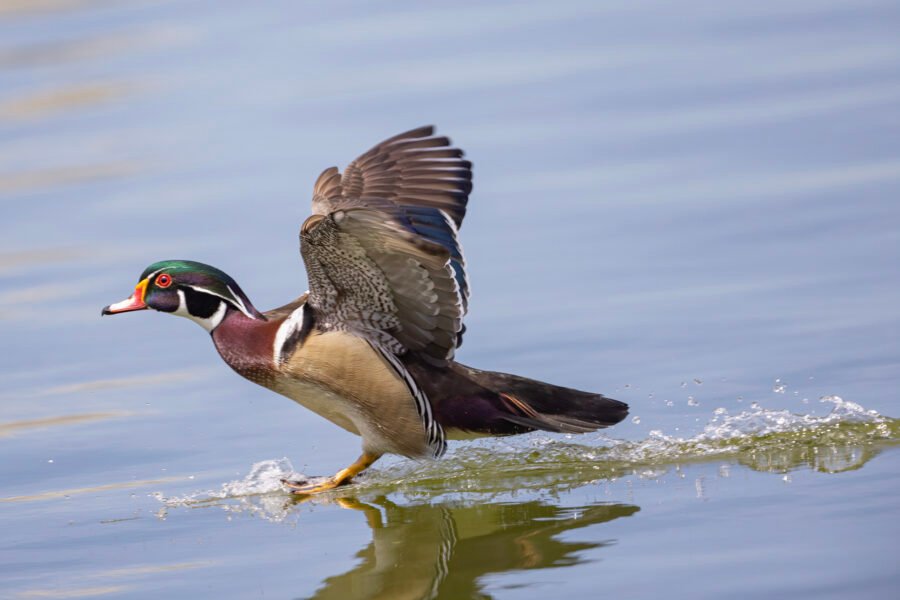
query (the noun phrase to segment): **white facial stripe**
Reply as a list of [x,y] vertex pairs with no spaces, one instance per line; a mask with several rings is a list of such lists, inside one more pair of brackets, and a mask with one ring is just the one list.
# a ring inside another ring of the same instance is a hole
[[187,308],[186,298],[183,290],[178,289],[177,293],[179,300],[179,305],[177,310],[173,314],[187,318],[197,323],[209,332],[212,332],[223,320],[227,310],[227,306],[225,301],[220,302],[218,307],[215,312],[209,318],[203,318],[190,314]]
[[251,318],[254,318],[247,309],[239,295],[235,293],[233,289],[228,285],[226,283],[226,287],[231,294],[238,303],[240,305],[239,308],[244,314]]
[[[229,303],[237,302],[236,308],[249,318],[256,319],[256,317],[249,312],[239,297],[235,295],[234,298],[229,298],[202,287],[190,285],[186,285],[183,287],[188,287],[198,292],[199,292],[215,296]],[[229,286],[229,291],[233,292]]]
[[304,316],[304,304],[294,310],[284,322],[279,327],[276,334],[273,346],[273,361],[277,366],[286,358],[283,354],[285,345],[292,335],[298,332],[302,329]]
[[148,281],[152,281],[153,278],[158,274],[166,268],[161,268],[149,274],[146,278]]

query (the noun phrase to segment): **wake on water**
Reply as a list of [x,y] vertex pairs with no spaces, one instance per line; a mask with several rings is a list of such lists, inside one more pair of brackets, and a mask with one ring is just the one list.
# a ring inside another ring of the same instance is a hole
[[[733,461],[756,470],[782,473],[802,466],[829,473],[859,468],[884,446],[900,443],[900,422],[837,396],[825,396],[819,400],[832,406],[828,415],[818,416],[754,407],[732,415],[720,407],[700,433],[688,438],[674,437],[654,429],[645,440],[623,441],[601,435],[590,443],[576,443],[557,437],[535,435],[459,445],[440,461],[404,461],[366,473],[351,485],[325,494],[324,498],[401,492],[409,496],[426,497],[452,492],[468,492],[488,495],[514,490],[552,488],[558,490],[629,475],[659,476],[683,464],[715,460]],[[305,475],[295,472],[288,458],[256,462],[246,477],[223,484],[220,489],[169,498],[160,493],[152,494],[168,508],[216,505],[228,510],[283,516],[292,504],[281,479],[304,479]]]

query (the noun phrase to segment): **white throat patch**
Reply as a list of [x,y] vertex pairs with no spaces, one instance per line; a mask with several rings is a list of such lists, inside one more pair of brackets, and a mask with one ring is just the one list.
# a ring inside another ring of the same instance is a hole
[[227,304],[224,300],[220,301],[217,309],[210,317],[206,318],[198,317],[189,313],[187,309],[187,304],[185,294],[180,288],[177,292],[179,300],[179,305],[177,309],[173,314],[187,318],[199,324],[210,333],[221,323],[224,318],[227,308]]

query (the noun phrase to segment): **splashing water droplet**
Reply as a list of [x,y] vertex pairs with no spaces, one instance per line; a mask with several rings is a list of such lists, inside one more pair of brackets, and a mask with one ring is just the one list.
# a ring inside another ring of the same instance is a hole
[[699,406],[700,404],[698,400],[697,400],[692,396],[688,396],[687,404],[692,407]]
[[674,406],[674,402],[670,400],[668,400],[664,403],[669,407]]
[[786,390],[786,384],[782,382],[783,381],[779,378],[775,380],[772,388],[773,392],[778,393],[784,394]]
[[632,422],[635,424],[640,424],[641,420],[639,416],[635,416],[632,418]]
[[752,403],[751,404],[751,409],[758,410],[761,408],[759,403],[758,402],[754,402]]

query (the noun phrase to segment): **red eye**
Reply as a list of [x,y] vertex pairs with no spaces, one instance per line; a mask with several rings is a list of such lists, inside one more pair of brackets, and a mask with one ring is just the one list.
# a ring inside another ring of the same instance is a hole
[[167,274],[160,274],[156,279],[155,283],[156,283],[157,287],[166,288],[170,286],[172,282],[172,277]]

